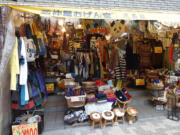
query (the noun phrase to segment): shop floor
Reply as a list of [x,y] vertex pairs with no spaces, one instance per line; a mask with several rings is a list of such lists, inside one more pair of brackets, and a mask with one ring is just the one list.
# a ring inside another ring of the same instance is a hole
[[[45,107],[45,117],[44,132],[46,132],[56,130],[61,130],[70,129],[73,127],[64,123],[64,113],[67,108],[66,105],[66,101],[64,97],[65,96],[59,95],[48,96],[48,101]],[[136,123],[138,123],[144,121],[154,120],[161,119],[166,119],[166,111],[158,111],[152,106],[151,102],[150,102],[152,98],[151,91],[150,91],[143,89],[133,89],[129,88],[128,91],[131,94],[132,98],[130,105],[134,107],[139,111],[138,115],[139,119]],[[90,128],[92,128],[89,126],[83,126],[89,129]],[[127,122],[124,124],[120,124],[120,126],[128,124]]]

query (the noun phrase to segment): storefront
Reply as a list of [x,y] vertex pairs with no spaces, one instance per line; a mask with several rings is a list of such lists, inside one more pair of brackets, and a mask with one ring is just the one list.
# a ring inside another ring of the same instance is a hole
[[[169,119],[178,120],[178,116],[172,116],[171,113],[174,113],[173,107],[177,108],[179,104],[178,94],[179,92],[179,60],[180,56],[179,41],[179,29],[180,15],[167,12],[163,12],[159,13],[151,11],[121,11],[115,10],[84,9],[69,7],[56,7],[41,6],[37,7],[31,6],[27,6],[7,5],[11,8],[10,21],[15,31],[14,46],[7,52],[11,53],[9,64],[11,78],[10,81],[12,115],[12,125],[32,123],[38,123],[39,130],[43,129],[44,117],[45,111],[48,111],[48,98],[54,99],[52,95],[62,95],[58,98],[63,98],[66,102],[66,109],[63,118],[64,124],[75,126],[86,125],[98,123],[100,127],[120,122],[127,122],[131,124],[139,119],[143,110],[138,109],[135,99],[131,93],[136,93],[136,89],[142,89],[142,91],[149,94],[152,92],[152,105],[156,106],[153,109],[164,111],[169,108]],[[33,114],[24,115],[22,114],[28,111]],[[166,99],[170,97],[171,101]],[[53,116],[53,113],[48,114]],[[178,96],[176,98],[171,97]]]

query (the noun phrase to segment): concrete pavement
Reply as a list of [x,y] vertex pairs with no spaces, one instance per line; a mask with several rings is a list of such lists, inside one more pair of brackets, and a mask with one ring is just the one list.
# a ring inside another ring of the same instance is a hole
[[156,119],[142,120],[132,124],[132,125],[127,124],[127,121],[126,123],[117,125],[104,127],[101,130],[100,128],[92,129],[93,128],[89,126],[79,127],[69,128],[57,130],[47,131],[42,134],[45,135],[180,135],[180,121],[177,122],[175,121],[170,120],[164,117],[165,118]]

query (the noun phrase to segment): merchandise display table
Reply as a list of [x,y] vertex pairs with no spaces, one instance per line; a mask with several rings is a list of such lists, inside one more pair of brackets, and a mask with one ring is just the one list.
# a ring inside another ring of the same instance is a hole
[[107,102],[103,103],[90,103],[85,105],[85,110],[87,115],[89,115],[94,112],[98,112],[101,113],[105,111],[111,111],[113,102]]

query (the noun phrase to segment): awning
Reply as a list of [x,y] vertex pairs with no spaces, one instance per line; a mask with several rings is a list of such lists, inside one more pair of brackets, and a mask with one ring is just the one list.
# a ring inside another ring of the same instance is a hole
[[154,20],[172,22],[180,22],[180,13],[174,12],[157,11],[147,10],[137,10],[130,9],[122,10],[114,9],[116,10],[110,9],[95,9],[89,8],[91,9],[85,8],[69,7],[44,7],[38,6],[40,7],[28,6],[8,5],[4,5],[24,12],[27,12],[37,14],[44,16],[64,17],[76,18],[91,19],[115,19],[134,20]]

